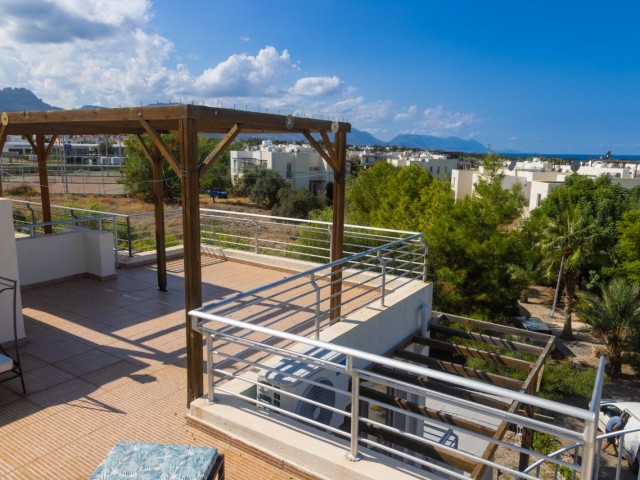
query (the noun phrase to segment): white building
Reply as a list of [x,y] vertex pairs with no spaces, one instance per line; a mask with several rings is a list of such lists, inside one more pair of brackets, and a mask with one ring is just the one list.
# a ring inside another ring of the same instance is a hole
[[[504,175],[502,183],[503,189],[510,189],[514,184],[520,183],[525,199],[526,213],[538,207],[554,188],[564,183],[566,177],[574,173],[569,164],[555,171],[553,165],[540,159],[535,158],[531,161],[517,162],[505,162],[505,168],[499,171]],[[606,174],[610,175],[614,184],[620,184],[627,188],[640,185],[640,177],[636,177],[636,164],[609,163],[593,161],[581,163],[575,173],[594,178]],[[479,179],[483,174],[483,167],[476,170],[454,170],[451,179],[451,186],[456,201],[472,194]]]
[[333,181],[333,172],[317,151],[310,146],[289,145],[281,147],[276,146],[269,140],[264,140],[259,150],[245,151],[230,151],[230,169],[232,181],[235,185],[246,170],[253,169],[260,167],[271,169],[277,172],[290,183],[293,188],[304,188],[315,194],[324,191],[327,183]]

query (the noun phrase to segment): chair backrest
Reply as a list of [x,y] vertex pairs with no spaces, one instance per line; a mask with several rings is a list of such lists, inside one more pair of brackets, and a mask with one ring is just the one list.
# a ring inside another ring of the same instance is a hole
[[[6,293],[12,295],[12,310],[13,332],[13,342],[10,343],[11,350],[14,351],[9,355],[15,360],[19,360],[18,337],[16,308],[17,296],[17,280],[11,279],[6,277],[0,276],[0,296]],[[0,343],[0,349],[6,352],[7,348],[3,348]]]

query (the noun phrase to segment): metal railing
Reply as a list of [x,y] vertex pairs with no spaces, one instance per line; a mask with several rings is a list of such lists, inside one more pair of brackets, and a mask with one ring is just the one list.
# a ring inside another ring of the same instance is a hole
[[[381,285],[398,282],[398,286],[421,278],[417,262],[412,269],[396,261],[388,262],[398,269],[373,267],[379,252],[402,248],[403,244],[413,245],[420,240],[417,235],[270,284],[191,311],[192,325],[205,337],[207,357],[207,399],[213,403],[218,392],[240,398],[261,409],[300,421],[346,440],[347,455],[352,461],[360,458],[361,447],[404,461],[415,466],[444,474],[451,478],[469,478],[463,471],[401,447],[402,442],[379,441],[378,437],[400,437],[456,458],[461,465],[483,465],[520,478],[538,478],[535,472],[519,472],[516,465],[507,465],[485,458],[467,447],[471,444],[487,446],[493,444],[517,456],[523,454],[570,472],[576,472],[585,480],[592,479],[598,411],[582,409],[413,364],[318,340],[318,331],[332,324],[329,313],[331,293],[317,297],[319,282],[330,292],[332,266],[343,273],[341,317],[345,319],[361,305],[356,302],[345,308],[350,299],[345,297],[352,287],[364,296],[364,303],[379,302],[384,307]],[[379,395],[371,394],[374,390],[392,393],[395,398],[413,399],[413,403],[423,405],[439,403],[451,408],[465,410],[470,417],[479,418],[486,424],[498,424],[505,421],[514,428],[521,427],[551,435],[573,445],[577,455],[570,459],[545,455],[501,439],[496,439],[480,430],[447,423],[446,415],[428,419],[423,414],[381,401]],[[501,399],[508,405],[513,400],[553,415],[571,418],[583,426],[579,432],[543,419],[488,406],[434,389],[400,380],[404,374],[412,374],[466,391]],[[600,366],[592,401],[598,404],[604,371],[604,358]],[[375,367],[392,368],[399,372],[397,378],[382,374]],[[364,275],[354,263],[371,264],[373,270]],[[404,428],[395,421],[388,421],[389,416],[403,419]],[[320,268],[327,268],[323,277]]]
[[[415,233],[410,236],[348,257],[341,260],[316,267],[257,288],[202,307],[203,311],[219,313],[246,321],[260,321],[267,318],[270,326],[289,324],[299,332],[311,327],[318,339],[321,327],[337,322],[359,308],[377,301],[384,307],[385,295],[415,280],[424,280],[426,256],[421,234]],[[333,291],[336,285],[340,285],[340,291]]]
[[[205,308],[190,311],[193,327],[202,333],[206,340],[208,383],[208,401],[214,403],[215,391],[241,398],[257,407],[303,422],[346,440],[347,455],[352,461],[360,458],[359,448],[363,447],[403,460],[415,466],[444,474],[449,478],[469,478],[465,473],[433,459],[385,442],[377,441],[373,431],[383,432],[409,439],[472,464],[482,464],[514,477],[530,479],[539,478],[535,471],[519,472],[515,465],[508,465],[487,459],[467,448],[460,438],[465,437],[465,442],[483,445],[493,444],[516,455],[526,454],[561,469],[578,473],[583,480],[591,480],[593,463],[585,451],[595,445],[588,440],[588,433],[598,421],[593,412],[401,361],[259,325],[209,313]],[[521,426],[556,437],[570,443],[578,454],[570,460],[543,454],[471,429],[447,423],[445,416],[427,419],[422,415],[387,404],[361,394],[361,387],[390,389],[399,398],[417,397],[422,404],[443,403],[452,408],[464,409],[468,415],[496,424],[505,421],[514,426]],[[406,373],[507,401],[516,401],[555,415],[572,418],[584,426],[583,431],[575,431],[551,422],[488,406],[374,372],[373,366],[393,368],[401,375]],[[377,417],[375,411],[381,408],[405,417],[408,423],[417,423],[419,428],[404,429]],[[307,393],[319,390],[335,400],[329,404]],[[242,391],[227,386],[227,381],[242,382],[248,387]],[[326,379],[344,378],[340,387],[327,383]],[[345,420],[333,422],[336,415]]]
[[[593,467],[594,471],[593,478],[602,478],[620,480],[623,476],[623,457],[628,462],[630,469],[637,458],[638,452],[634,458],[632,451],[625,451],[625,437],[632,435],[636,437],[640,435],[640,427],[622,430],[600,435],[596,437],[596,447],[594,453],[594,458]],[[602,462],[602,450],[604,442],[613,438],[618,445],[618,454],[614,460],[615,465],[610,465],[606,462]],[[549,456],[557,458],[567,454],[571,455],[575,458],[578,458],[578,453],[580,448],[580,444],[575,443],[565,446],[550,454]],[[546,465],[545,459],[541,459],[529,466],[524,473],[534,472],[537,476],[541,474]],[[567,475],[562,473],[558,465],[554,465],[551,470],[550,477],[554,479],[567,477]],[[635,473],[631,472],[625,477],[640,479],[640,470]],[[577,478],[575,472],[572,472],[569,478],[573,479]]]
[[[203,247],[228,248],[260,254],[299,259],[319,263],[330,262],[331,240],[331,223],[327,222],[304,220],[202,208],[200,212],[201,230],[201,243]],[[51,205],[52,220],[69,220],[92,216],[112,216],[116,219],[115,224],[117,248],[121,254],[132,256],[156,249],[155,220],[153,212],[127,215],[81,208]],[[344,238],[344,256],[363,252],[413,234],[412,232],[349,225],[345,225]],[[40,203],[13,200],[15,230],[31,224],[42,222],[42,208]],[[165,241],[167,247],[182,245],[182,213],[180,209],[165,210]]]

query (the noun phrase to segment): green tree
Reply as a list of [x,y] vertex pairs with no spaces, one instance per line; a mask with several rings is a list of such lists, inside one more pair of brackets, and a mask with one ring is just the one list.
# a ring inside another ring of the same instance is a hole
[[433,225],[425,230],[429,247],[429,266],[430,276],[434,281],[434,304],[440,309],[488,318],[501,311],[503,306],[516,300],[523,289],[528,286],[526,277],[521,275],[526,257],[523,250],[522,230],[511,225],[519,216],[524,200],[518,186],[510,190],[502,189],[502,175],[496,174],[479,180],[474,194],[439,212]]
[[247,170],[242,175],[238,189],[239,194],[247,196],[258,205],[271,209],[278,201],[278,194],[281,189],[291,188],[289,184],[277,171],[261,167],[254,170]]
[[[125,161],[122,171],[123,177],[120,181],[125,187],[127,192],[146,201],[151,201],[153,197],[153,186],[152,167],[151,163],[144,154],[140,145],[134,137],[129,137],[125,143]],[[238,149],[240,144],[236,143],[228,147],[209,168],[200,180],[200,186],[203,190],[211,188],[222,188],[227,189],[231,187],[231,180],[229,170],[229,150]],[[165,197],[171,202],[180,198],[181,185],[179,177],[171,168],[165,160],[163,166],[163,189]],[[200,166],[221,140],[206,137],[198,137],[198,160]],[[161,135],[165,145],[173,145],[172,153],[175,158],[179,158],[180,150],[173,134]],[[149,138],[143,137],[147,150],[151,150]]]
[[627,211],[623,214],[621,222],[617,225],[620,235],[617,251],[622,261],[620,269],[623,274],[633,281],[640,282],[640,209]]
[[573,339],[572,320],[572,315],[577,299],[576,295],[579,289],[584,271],[583,267],[595,250],[595,244],[597,240],[597,232],[595,224],[576,207],[570,207],[557,218],[548,216],[539,244],[540,251],[543,257],[543,265],[546,269],[548,278],[553,278],[559,273],[563,280],[563,293],[565,312],[565,319],[561,338],[568,340]]
[[608,376],[615,378],[621,375],[623,353],[630,348],[634,330],[640,329],[640,300],[638,296],[640,291],[640,284],[617,277],[607,285],[602,286],[600,295],[589,292],[580,293],[580,300],[576,307],[576,314],[586,323],[592,326],[597,337],[603,341],[606,350],[607,362],[605,369]]
[[[123,184],[127,192],[132,195],[147,201],[152,201],[154,193],[152,168],[152,164],[144,154],[140,145],[134,137],[130,136],[125,143],[125,157],[126,159],[122,168],[122,179],[118,182]],[[163,162],[163,192],[166,199],[171,202],[175,201],[180,195],[180,180],[176,174],[170,167],[167,162]],[[163,141],[168,145],[174,143],[174,135],[162,135]],[[179,154],[177,145],[172,152],[176,158]],[[144,139],[148,150],[150,150],[150,143],[148,139]]]
[[323,197],[311,194],[308,190],[301,188],[291,189],[293,188],[282,188],[278,191],[277,198],[277,203],[273,206],[272,211],[273,215],[284,217],[306,219],[311,211],[322,208],[324,205]]

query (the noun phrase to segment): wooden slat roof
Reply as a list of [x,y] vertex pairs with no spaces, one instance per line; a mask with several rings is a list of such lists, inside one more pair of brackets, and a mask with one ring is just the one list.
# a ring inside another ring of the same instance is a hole
[[[119,134],[141,134],[146,133],[140,122],[141,119],[146,120],[159,134],[178,130],[180,119],[195,119],[198,133],[216,133],[225,134],[236,124],[242,124],[242,133],[308,133],[331,132],[332,121],[265,113],[261,113],[214,107],[191,105],[172,105],[170,106],[158,106],[50,111],[18,112],[2,114],[8,121],[5,134],[12,135],[54,134],[65,135]],[[343,122],[338,122],[339,131],[347,133],[351,131],[351,124]]]

